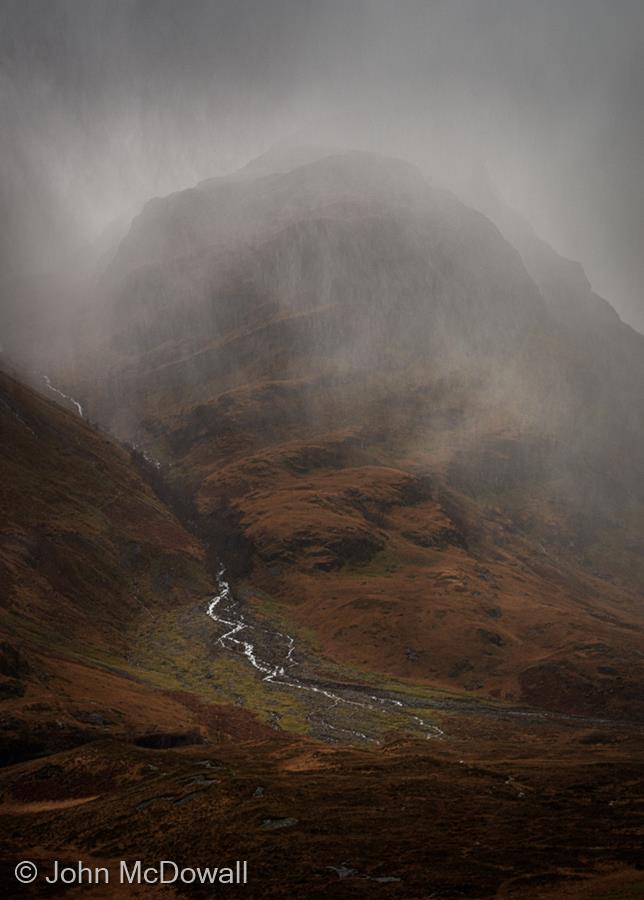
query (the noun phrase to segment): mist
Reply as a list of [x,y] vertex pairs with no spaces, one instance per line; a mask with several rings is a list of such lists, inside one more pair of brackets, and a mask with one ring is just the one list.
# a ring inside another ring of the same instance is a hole
[[534,3],[505,0],[388,3],[377,0],[306,2],[295,0],[223,2],[148,0],[3,2],[0,7],[0,208],[3,220],[3,281],[64,268],[116,222],[124,229],[146,200],[234,170],[276,144],[313,144],[373,150],[407,158],[433,181],[454,188],[464,199],[483,170],[509,205],[518,209],[558,251],[582,263],[595,290],[609,299],[627,322],[644,329],[644,266],[641,255],[644,197],[641,54],[644,10],[636,0]]
[[0,0],[0,702],[0,831],[3,883],[92,883],[120,856],[146,861],[146,884],[174,865],[185,883],[232,883],[233,865],[255,898],[350,896],[575,897],[641,896],[644,729],[644,125],[643,0],[9,0]]

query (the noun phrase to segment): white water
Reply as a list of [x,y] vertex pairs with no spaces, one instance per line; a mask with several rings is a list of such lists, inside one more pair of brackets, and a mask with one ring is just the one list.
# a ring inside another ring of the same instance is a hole
[[157,470],[161,470],[161,462],[154,457],[145,450],[141,450],[144,459],[150,464],[154,466]]
[[153,466],[159,471],[162,467],[161,462],[154,457],[146,450],[135,443],[131,442],[128,446],[129,446],[140,454],[146,462]]
[[84,415],[82,405],[72,397],[66,394],[51,383],[49,376],[43,374],[43,379],[48,389],[57,394],[75,406],[79,416],[82,418]]
[[[284,655],[280,662],[273,664],[263,660],[259,657],[254,644],[248,639],[255,626],[246,621],[228,583],[225,578],[225,570],[222,564],[217,575],[219,592],[208,602],[207,615],[214,621],[229,629],[216,640],[222,648],[235,651],[241,651],[252,667],[260,673],[264,681],[285,687],[310,692],[324,696],[331,702],[331,708],[343,705],[356,707],[377,713],[383,712],[382,708],[343,697],[327,689],[303,682],[296,678],[291,671],[298,663],[292,658],[295,650],[295,641],[292,636],[281,632],[272,632],[278,643],[284,643]],[[430,724],[410,712],[408,716],[425,730],[427,739],[443,736],[444,732],[436,726]],[[333,730],[350,734],[363,740],[375,740],[362,732],[338,727],[324,720],[322,724]],[[383,706],[389,704],[406,711],[403,702],[394,699],[372,695],[369,698]]]

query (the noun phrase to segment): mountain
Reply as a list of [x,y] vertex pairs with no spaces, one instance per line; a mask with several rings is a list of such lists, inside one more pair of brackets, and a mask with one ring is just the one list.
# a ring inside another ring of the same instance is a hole
[[[642,335],[621,321],[613,307],[593,291],[581,265],[563,257],[545,241],[539,238],[530,224],[518,213],[507,205],[485,173],[478,181],[478,191],[470,196],[475,205],[497,225],[504,236],[519,252],[526,269],[539,289],[558,332],[570,347],[569,352],[576,354],[575,365],[580,372],[586,370],[588,399],[596,415],[614,416],[605,430],[623,439],[625,431],[630,430],[634,441],[639,440],[641,396],[640,386],[644,375],[644,357],[642,351]],[[633,444],[633,456],[639,456]]]
[[[236,174],[148,203],[104,268],[69,305],[26,316],[8,348],[20,361],[20,375],[0,373],[0,876],[12,886],[16,860],[108,867],[115,882],[120,860],[175,860],[180,867],[213,867],[248,859],[248,897],[370,897],[612,897],[641,888],[642,715],[642,400],[637,391],[643,341],[591,292],[579,271],[529,234],[524,239],[431,185],[412,166],[369,154],[305,150],[271,153]],[[143,887],[147,896],[179,896],[178,885]],[[212,886],[189,885],[190,896],[212,896]],[[41,896],[37,881],[20,896]]]
[[260,610],[269,601],[295,629],[308,630],[324,657],[357,670],[570,713],[642,717],[641,584],[644,536],[641,442],[644,432],[644,406],[640,394],[644,341],[591,292],[580,270],[533,241],[512,246],[489,219],[428,183],[413,166],[364,152],[309,158],[301,164],[273,159],[148,204],[132,226],[102,280],[101,342],[69,380],[102,426],[160,458],[173,491],[195,511],[201,530]]

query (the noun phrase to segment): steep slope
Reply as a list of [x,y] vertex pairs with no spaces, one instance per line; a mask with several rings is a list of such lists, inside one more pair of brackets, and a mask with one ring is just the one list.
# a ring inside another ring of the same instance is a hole
[[130,665],[138,626],[168,608],[184,605],[209,589],[209,578],[202,548],[153,494],[128,454],[73,415],[2,372],[0,380],[0,695],[2,706],[2,759],[6,762],[89,739],[99,733],[190,725],[192,719],[180,706],[145,683],[146,673]]
[[173,489],[194,507],[202,528],[236,575],[243,574],[258,607],[276,602],[288,623],[311,634],[326,657],[368,671],[586,714],[642,716],[641,585],[644,527],[640,441],[644,433],[644,405],[635,388],[644,358],[644,341],[610,315],[589,313],[585,327],[575,325],[582,300],[548,294],[546,280],[561,286],[563,275],[546,261],[537,284],[519,255],[489,220],[431,186],[410,165],[365,154],[343,154],[268,174],[261,165],[149,204],[124,240],[103,282],[105,342],[88,369],[75,374],[76,386],[96,417],[125,439],[140,443],[165,462]]
[[[362,154],[350,154],[314,162],[286,174],[214,180],[193,190],[149,203],[125,239],[105,280],[106,333],[112,341],[107,362],[116,367],[118,381],[91,385],[92,400],[115,428],[135,430],[146,410],[139,407],[160,379],[180,402],[184,390],[214,378],[219,389],[246,383],[249,376],[279,378],[374,369],[374,362],[393,369],[431,361],[440,372],[486,358],[488,371],[503,357],[505,370],[529,351],[533,335],[547,328],[542,301],[516,253],[489,222],[443,192],[430,189],[416,170],[402,163]],[[131,402],[119,409],[120,391],[127,391]],[[140,383],[147,372],[154,384]]]
[[582,267],[577,263],[562,256],[536,234],[529,222],[508,206],[489,179],[483,178],[474,197],[474,203],[495,223],[510,243],[516,247],[528,272],[538,287],[559,334],[565,338],[580,379],[584,374],[587,380],[585,399],[596,415],[609,418],[605,430],[607,439],[624,439],[624,431],[631,430],[633,456],[638,457],[636,445],[641,436],[641,385],[644,378],[643,336],[623,322],[609,303],[594,292]]

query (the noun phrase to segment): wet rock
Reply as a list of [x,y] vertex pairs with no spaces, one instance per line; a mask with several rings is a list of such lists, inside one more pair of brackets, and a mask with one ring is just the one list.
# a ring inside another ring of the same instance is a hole
[[190,776],[186,778],[181,779],[184,784],[190,785],[194,785],[198,784],[203,785],[211,785],[217,783],[217,779],[200,774],[194,776]]
[[300,823],[297,818],[289,817],[285,817],[283,818],[267,818],[263,820],[260,826],[262,830],[269,831],[292,827]]
[[349,867],[345,865],[339,866],[326,866],[327,869],[336,873],[339,879],[343,879],[358,874],[358,870]]
[[392,883],[401,881],[400,877],[392,876],[373,876],[361,874],[358,870],[343,864],[339,866],[327,866],[326,869],[336,873],[339,879],[343,879],[351,877],[357,877],[357,878],[383,884]]
[[174,800],[174,805],[178,806],[182,806],[190,802],[200,795],[203,791],[196,791],[185,795],[179,798]]
[[109,720],[99,713],[93,711],[85,712],[87,711],[82,711],[75,714],[75,718],[79,721],[84,723],[98,726],[102,726],[110,724]]

